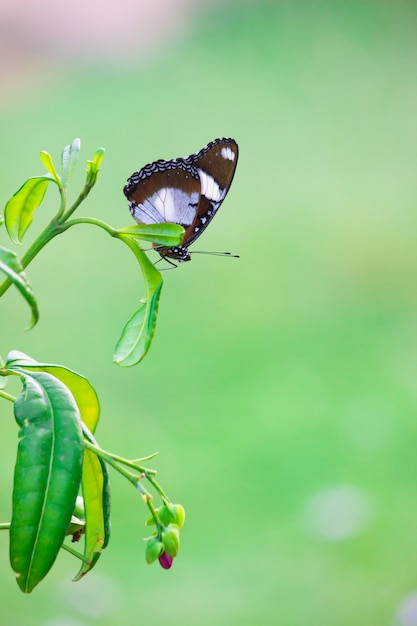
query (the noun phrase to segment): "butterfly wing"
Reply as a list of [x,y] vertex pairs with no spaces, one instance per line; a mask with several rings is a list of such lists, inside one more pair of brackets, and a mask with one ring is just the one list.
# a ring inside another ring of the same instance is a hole
[[189,157],[186,161],[192,163],[196,169],[200,178],[201,189],[199,203],[193,222],[186,230],[183,242],[184,247],[190,246],[203,232],[215,215],[226,195],[233,180],[238,158],[238,146],[234,139],[228,138],[220,138],[211,142],[196,154]]
[[175,159],[170,161],[158,161],[146,166],[134,174],[128,179],[127,184],[124,188],[124,192],[128,200],[131,213],[137,222],[146,224],[167,222],[180,224],[186,229],[193,223],[199,202],[200,192],[200,179],[196,169],[191,163],[186,163],[184,159]]

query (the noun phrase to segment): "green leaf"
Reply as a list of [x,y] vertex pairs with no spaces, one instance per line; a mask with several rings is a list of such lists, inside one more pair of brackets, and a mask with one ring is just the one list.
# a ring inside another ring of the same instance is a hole
[[19,291],[29,305],[32,313],[31,322],[29,328],[32,328],[37,322],[39,318],[39,313],[35,297],[22,266],[15,253],[5,248],[0,246],[0,270],[6,275]]
[[61,188],[62,184],[60,177],[57,172],[53,163],[52,156],[46,151],[40,151],[40,158],[42,162],[46,169],[52,177],[53,179]]
[[77,581],[93,568],[107,545],[110,537],[110,487],[106,463],[90,450],[85,448],[82,477],[82,488],[84,500],[86,522],[85,526],[84,561],[74,581]]
[[[107,546],[110,535],[110,487],[107,468],[106,464],[92,451],[85,449],[82,473],[82,487],[84,499],[85,534],[84,549],[84,556],[86,560],[74,580],[78,580],[92,569],[101,554],[102,550]],[[39,363],[23,353],[15,350],[9,353],[6,365],[8,369],[24,368],[27,372],[45,372],[59,379],[70,390],[79,409],[82,421],[86,424],[88,430],[94,432],[98,421],[100,408],[96,392],[87,379],[75,372],[60,365]],[[92,435],[87,438],[95,443]]]
[[54,376],[64,384],[70,391],[79,409],[81,418],[91,432],[95,431],[99,419],[100,411],[99,401],[96,393],[94,389],[87,379],[78,373],[61,365],[39,363],[32,359],[24,353],[14,350],[8,354],[6,367],[21,367],[28,371],[43,371]]
[[29,178],[12,197],[6,204],[4,213],[6,229],[12,241],[17,244],[21,243],[24,235],[32,222],[34,213],[36,209],[42,202],[49,182],[54,179],[48,175]]
[[121,229],[118,231],[131,237],[151,242],[160,245],[170,247],[178,245],[183,241],[184,231],[183,227],[177,224],[164,222],[159,224],[139,224]]
[[63,187],[67,187],[69,183],[78,160],[81,144],[80,139],[76,137],[73,142],[65,147],[63,151],[61,156],[62,172],[62,183]]
[[23,379],[23,390],[15,403],[15,418],[20,427],[18,450],[14,476],[12,520],[10,530],[10,561],[17,578],[17,582],[22,591],[29,593],[46,575],[54,563],[70,523],[81,481],[82,456],[84,448],[79,410],[67,387],[53,376],[45,372],[26,371],[22,368],[10,366],[11,370],[21,374]]
[[146,296],[142,305],[127,322],[116,345],[114,356],[114,360],[117,364],[125,367],[135,365],[143,359],[150,347],[155,330],[158,306],[161,291],[163,282],[161,273],[155,268],[141,249],[138,243],[125,235],[119,234],[118,237],[124,241],[133,251],[141,267],[145,282],[146,290]]

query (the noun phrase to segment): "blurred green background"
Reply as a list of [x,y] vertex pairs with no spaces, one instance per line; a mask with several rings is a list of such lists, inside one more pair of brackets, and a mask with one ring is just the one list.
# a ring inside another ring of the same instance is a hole
[[[41,320],[32,332],[24,331],[30,313],[19,295],[9,290],[0,303],[0,352],[19,349],[41,361],[62,363],[86,375],[98,391],[103,411],[97,436],[103,446],[130,458],[160,450],[153,464],[168,495],[188,511],[180,555],[169,572],[144,563],[145,509],[129,485],[113,474],[113,533],[110,545],[92,574],[75,585],[70,580],[79,568],[70,555],[61,554],[53,570],[30,597],[21,595],[8,564],[8,536],[1,534],[0,602],[2,619],[10,626],[79,626],[124,624],[308,626],[353,624],[413,626],[417,625],[415,356],[413,349],[415,290],[415,99],[416,5],[412,2],[300,2],[183,3],[176,33],[168,33],[172,12],[147,28],[145,4],[142,20],[125,19],[129,46],[145,37],[145,46],[124,56],[103,45],[95,57],[77,44],[60,57],[58,48],[42,49],[33,65],[12,65],[19,40],[16,34],[5,73],[0,119],[1,155],[0,181],[4,203],[28,176],[43,172],[37,153],[46,148],[57,160],[64,145],[79,135],[84,161],[100,146],[107,148],[100,181],[78,214],[95,216],[121,227],[132,223],[121,188],[132,172],[154,159],[187,155],[222,134],[237,139],[241,157],[232,188],[219,214],[194,249],[231,251],[241,255],[240,261],[196,255],[192,262],[166,274],[154,344],[143,364],[125,371],[112,364],[112,350],[123,324],[136,309],[145,289],[130,251],[94,227],[75,228],[52,242],[27,270],[41,309]],[[2,402],[0,518],[10,520],[11,484],[18,431],[9,404]],[[56,206],[57,194],[51,189],[24,246],[45,224]],[[84,20],[70,32],[64,12],[59,27],[66,42],[86,25]],[[83,179],[82,161],[71,187],[74,198]],[[43,20],[40,8],[32,32]],[[3,228],[0,243],[10,246]]]

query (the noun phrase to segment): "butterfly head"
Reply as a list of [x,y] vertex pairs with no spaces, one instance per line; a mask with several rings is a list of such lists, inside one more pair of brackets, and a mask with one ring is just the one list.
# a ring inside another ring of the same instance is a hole
[[154,244],[154,248],[155,248],[162,258],[169,259],[174,259],[180,263],[190,261],[191,257],[190,253],[187,248],[183,246],[167,247],[159,246]]

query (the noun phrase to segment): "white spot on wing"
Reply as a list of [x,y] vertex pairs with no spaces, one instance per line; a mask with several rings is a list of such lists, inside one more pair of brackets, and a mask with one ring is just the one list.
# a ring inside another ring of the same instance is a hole
[[170,188],[162,188],[150,197],[149,201],[158,212],[163,216],[165,220],[169,221],[167,215],[172,213],[173,207],[173,203],[172,196]]
[[132,203],[132,211],[135,218],[138,222],[147,224],[152,223],[170,222],[190,225],[194,219],[196,210],[195,206],[191,206],[191,203],[198,204],[198,194],[194,193],[190,195],[175,187],[163,187],[156,192],[142,203],[136,205]]
[[235,154],[229,146],[225,147],[222,147],[221,150],[221,154],[223,158],[229,160],[234,161],[235,159]]
[[176,188],[170,188],[159,189],[159,193],[153,195],[150,199],[150,201],[163,217],[165,222],[178,222],[183,212],[183,206],[188,204],[188,194],[187,194]]
[[207,198],[215,202],[219,202],[224,196],[224,190],[221,190],[219,186],[212,176],[209,175],[201,169],[197,169],[199,174],[201,183],[201,193]]

